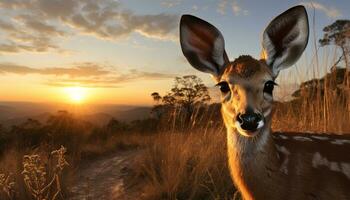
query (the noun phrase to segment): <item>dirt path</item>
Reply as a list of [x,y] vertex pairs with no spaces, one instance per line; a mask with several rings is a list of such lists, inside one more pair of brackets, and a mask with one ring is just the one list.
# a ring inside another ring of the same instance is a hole
[[113,153],[114,154],[90,162],[78,170],[77,178],[75,186],[71,188],[72,195],[71,200],[93,200],[97,199],[102,200],[123,199],[130,199],[124,194],[125,187],[123,178],[126,173],[126,169],[132,157],[136,155],[137,151],[125,151]]

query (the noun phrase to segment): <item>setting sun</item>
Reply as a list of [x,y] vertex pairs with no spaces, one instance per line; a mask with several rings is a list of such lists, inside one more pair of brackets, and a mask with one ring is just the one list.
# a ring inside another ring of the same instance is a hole
[[86,101],[87,91],[86,93],[86,88],[78,87],[68,87],[70,88],[66,88],[65,91],[67,94],[70,101],[74,103],[82,103],[85,99]]

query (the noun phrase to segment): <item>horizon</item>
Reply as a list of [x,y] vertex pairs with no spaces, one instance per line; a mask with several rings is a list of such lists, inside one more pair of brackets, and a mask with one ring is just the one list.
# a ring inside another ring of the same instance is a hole
[[308,11],[310,27],[310,38],[308,47],[296,66],[281,73],[278,80],[282,89],[277,89],[289,94],[293,90],[284,88],[289,85],[293,86],[308,79],[321,76],[329,70],[329,66],[335,58],[326,58],[322,55],[337,54],[334,47],[318,48],[319,59],[326,59],[318,72],[309,72],[308,67],[315,64],[315,41],[322,37],[322,28],[337,20],[350,18],[350,1],[294,1],[282,2],[269,0],[268,4],[274,6],[261,10],[262,2],[251,2],[231,0],[209,1],[158,0],[152,2],[102,0],[97,3],[93,1],[76,1],[68,0],[52,1],[34,0],[29,2],[21,0],[13,2],[9,1],[0,2],[0,11],[6,14],[0,21],[0,27],[3,31],[0,35],[0,84],[1,101],[51,103],[69,103],[85,105],[103,104],[145,106],[154,104],[150,93],[157,92],[163,95],[172,88],[174,77],[192,74],[199,76],[215,95],[214,83],[208,75],[194,70],[187,62],[182,54],[178,40],[178,27],[179,19],[182,14],[193,14],[213,24],[223,33],[226,43],[226,49],[231,60],[243,54],[249,54],[256,58],[260,55],[260,36],[264,28],[271,19],[281,12],[294,5],[301,4],[305,5]]

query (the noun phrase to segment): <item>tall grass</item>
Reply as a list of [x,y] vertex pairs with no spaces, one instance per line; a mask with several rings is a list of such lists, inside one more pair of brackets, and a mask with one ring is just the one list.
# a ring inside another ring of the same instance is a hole
[[41,151],[32,152],[28,154],[24,154],[24,152],[12,151],[7,152],[0,165],[0,197],[5,200],[20,199],[50,200],[63,199],[65,198],[64,191],[66,189],[61,187],[68,182],[67,176],[63,175],[63,170],[69,165],[65,157],[66,149],[62,147],[49,153]]
[[205,134],[197,132],[193,132],[186,134],[173,132],[167,133],[161,133],[155,136],[152,141],[142,154],[136,158],[133,164],[132,170],[134,177],[138,181],[142,180],[141,195],[141,199],[230,199],[234,191],[233,188],[226,162],[225,131],[214,132],[209,131]]
[[[319,52],[316,50],[317,53],[322,55],[321,59],[315,56],[311,59],[306,59],[305,63],[310,63],[302,67],[297,66],[286,73],[282,73],[278,81],[282,85],[277,89],[281,91],[288,87],[284,83],[292,83],[300,85],[297,93],[297,97],[292,100],[277,102],[274,107],[274,113],[272,127],[273,131],[285,131],[308,132],[326,133],[343,134],[350,133],[350,72],[349,68],[342,67],[333,65],[337,62],[337,57],[334,49],[326,48]],[[284,95],[287,96],[292,94],[292,91]]]

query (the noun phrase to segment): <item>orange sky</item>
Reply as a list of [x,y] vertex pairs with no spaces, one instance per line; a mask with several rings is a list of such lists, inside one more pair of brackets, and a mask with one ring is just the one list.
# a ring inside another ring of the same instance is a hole
[[[260,33],[271,18],[290,7],[301,3],[308,7],[309,15],[313,10],[308,3],[295,0],[284,1],[270,0],[263,2],[274,6],[261,10],[262,1],[253,2],[220,0],[216,1],[206,0],[200,1],[164,0],[145,1],[133,0],[59,0],[55,1],[39,0],[19,0],[17,1],[0,1],[0,12],[3,16],[0,20],[0,101],[68,102],[72,102],[72,92],[67,92],[66,88],[77,87],[85,88],[82,103],[148,105],[152,104],[151,93],[156,91],[163,94],[170,89],[176,76],[192,74],[199,75],[210,88],[214,85],[209,76],[196,71],[189,65],[183,56],[178,41],[178,27],[179,17],[186,12],[201,17],[217,26],[222,32],[225,38],[227,51],[231,60],[242,54],[249,54],[255,57],[260,55]],[[332,2],[314,1],[317,18],[315,32],[317,38],[322,36],[322,28],[340,18],[350,18],[350,1],[337,0]],[[315,64],[314,55],[313,36],[305,54],[294,68],[282,73],[279,79],[282,83],[289,78],[288,84],[292,85],[306,79],[305,71],[312,73],[308,67]],[[328,70],[327,66],[335,59],[322,56],[324,49],[320,49],[319,56],[322,62],[321,74]],[[334,50],[329,50],[327,55],[333,55]]]

